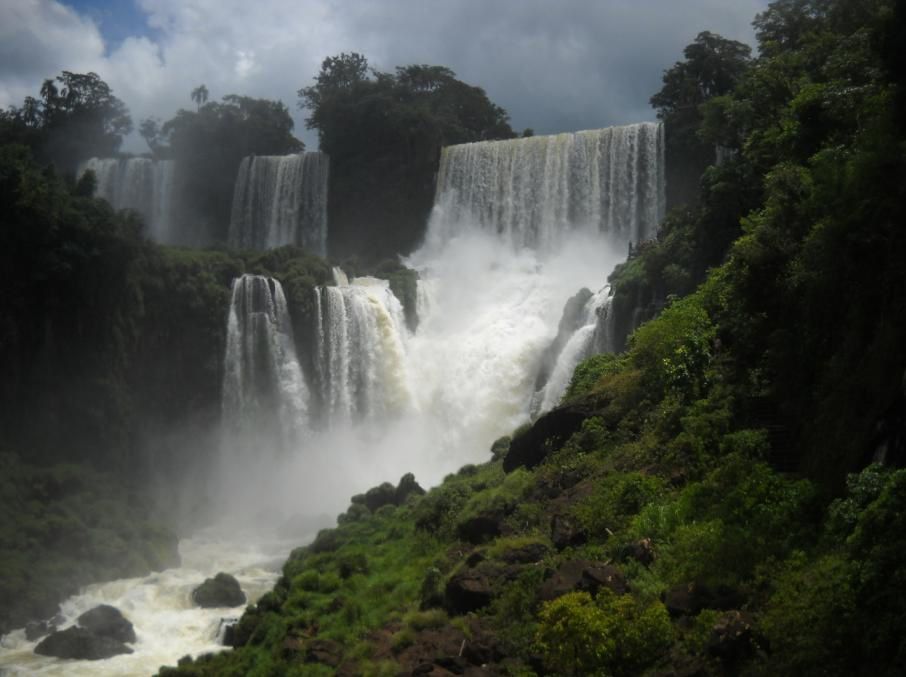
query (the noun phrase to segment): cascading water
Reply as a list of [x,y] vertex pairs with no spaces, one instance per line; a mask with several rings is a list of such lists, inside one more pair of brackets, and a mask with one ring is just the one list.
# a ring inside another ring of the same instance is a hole
[[[234,280],[227,326],[227,336],[222,395],[224,467],[230,478],[236,478],[238,468],[242,469],[241,480],[227,483],[234,492],[248,486],[262,464],[276,459],[278,453],[286,453],[300,445],[306,436],[309,393],[296,353],[291,320],[282,286],[277,280],[263,276],[246,274]],[[248,449],[255,450],[254,461],[249,463]]]
[[429,236],[443,242],[457,235],[461,223],[472,223],[489,232],[500,235],[516,246],[528,247],[543,252],[563,242],[579,229],[609,234],[615,243],[639,242],[653,236],[665,210],[664,127],[658,123],[642,123],[604,129],[504,141],[472,143],[444,148],[441,161],[435,214]]
[[329,162],[328,156],[318,151],[286,156],[253,156],[244,158],[240,165],[235,185],[228,241],[231,247],[262,250],[289,244],[297,245],[325,257],[327,244],[327,193]]
[[410,399],[404,351],[404,344],[407,334],[402,306],[389,288],[387,281],[369,277],[355,278],[350,283],[340,269],[334,269],[336,286],[317,287],[314,292],[316,311],[316,376],[321,403],[320,424],[329,427],[364,419],[374,419],[400,413],[408,406]]
[[173,217],[174,166],[173,160],[153,160],[146,158],[91,158],[80,166],[77,173],[80,177],[88,169],[94,171],[97,181],[96,196],[105,199],[117,210],[130,209],[137,211],[144,218],[149,239],[164,243],[172,243],[174,236],[170,228]]
[[611,301],[609,287],[605,287],[596,294],[589,295],[572,327],[562,334],[552,346],[551,362],[552,366],[544,371],[542,382],[532,398],[531,415],[535,416],[549,410],[557,405],[569,386],[573,372],[579,363],[591,355],[614,351],[612,331],[612,324],[608,321]]

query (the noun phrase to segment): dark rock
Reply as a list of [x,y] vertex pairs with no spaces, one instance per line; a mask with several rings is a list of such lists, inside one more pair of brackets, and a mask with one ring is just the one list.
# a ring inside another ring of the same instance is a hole
[[623,547],[620,552],[620,558],[624,561],[632,558],[647,567],[653,563],[655,556],[651,539],[645,538],[629,544]]
[[79,626],[98,636],[111,638],[120,642],[131,643],[136,642],[136,635],[132,623],[126,619],[118,609],[109,605],[99,605],[80,615],[76,621]]
[[526,430],[514,437],[503,460],[503,468],[506,473],[523,466],[530,469],[536,467],[551,453],[557,450],[576,432],[580,429],[583,422],[593,414],[594,409],[586,403],[571,403],[554,409],[542,415]]
[[116,655],[133,653],[133,650],[118,640],[97,635],[84,628],[74,626],[64,630],[52,633],[41,641],[35,648],[34,653],[41,655],[67,659],[90,660],[99,660],[109,658]]
[[466,566],[471,567],[475,567],[486,560],[486,554],[481,550],[475,550],[465,559]]
[[663,602],[671,616],[696,615],[703,609],[729,610],[740,606],[744,600],[743,596],[737,591],[727,586],[721,586],[714,588],[693,582],[672,588],[665,593]]
[[503,656],[497,645],[491,638],[488,636],[467,641],[462,650],[462,657],[466,659],[471,664],[480,666],[494,662],[499,661]]
[[508,549],[501,554],[500,559],[509,564],[530,564],[535,563],[541,560],[547,555],[550,550],[548,546],[542,543],[531,543]]
[[434,671],[434,664],[431,662],[423,662],[414,668],[411,675],[428,675]]
[[418,484],[412,473],[406,473],[400,480],[395,490],[395,505],[403,505],[410,496],[420,496],[426,493],[424,489]]
[[573,547],[584,544],[587,540],[587,534],[578,527],[571,519],[561,515],[553,515],[551,522],[551,539],[556,549],[560,551],[568,547]]
[[736,610],[732,610],[723,614],[716,622],[712,629],[706,648],[709,654],[728,664],[734,664],[754,654],[755,648],[753,641],[753,621],[749,614]]
[[501,512],[487,511],[467,518],[457,524],[457,534],[460,539],[473,544],[482,544],[502,534],[504,516]]
[[220,571],[214,578],[206,579],[200,586],[193,591],[192,598],[195,604],[203,608],[228,607],[242,606],[246,601],[246,596],[242,591],[238,582],[233,576]]
[[343,650],[342,645],[335,641],[327,639],[314,639],[309,641],[305,650],[305,663],[317,663],[336,668],[342,661]]
[[629,590],[628,585],[619,569],[605,563],[586,560],[571,560],[562,564],[553,575],[544,582],[540,588],[538,594],[539,599],[543,601],[549,601],[569,592],[578,591],[584,591],[594,595],[604,586],[617,594],[624,594]]
[[463,675],[469,666],[469,662],[465,658],[458,656],[442,656],[435,658],[434,663],[444,669],[456,675]]
[[493,590],[486,576],[472,569],[467,569],[453,575],[445,587],[444,604],[446,610],[453,615],[461,615],[487,606],[493,598]]
[[373,512],[386,505],[396,505],[396,490],[390,482],[385,482],[380,485],[369,489],[365,494],[364,499],[364,503],[366,507]]
[[493,461],[501,460],[505,455],[508,452],[511,441],[511,436],[505,436],[495,440],[490,449]]

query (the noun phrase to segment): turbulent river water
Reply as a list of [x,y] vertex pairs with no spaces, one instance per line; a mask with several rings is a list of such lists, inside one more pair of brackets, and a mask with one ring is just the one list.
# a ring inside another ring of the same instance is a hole
[[0,675],[21,677],[35,675],[59,677],[81,676],[122,677],[154,674],[161,665],[174,665],[181,656],[223,650],[219,643],[223,620],[238,618],[244,607],[205,609],[194,607],[190,594],[204,579],[222,571],[233,572],[251,603],[272,588],[291,549],[309,538],[286,540],[264,537],[259,533],[226,533],[208,529],[180,542],[181,566],[139,578],[124,579],[88,586],[61,605],[62,629],[73,624],[79,615],[99,604],[109,604],[119,609],[134,625],[137,641],[131,645],[135,653],[98,661],[61,660],[32,653],[37,641],[28,641],[22,629],[7,634],[0,642]]

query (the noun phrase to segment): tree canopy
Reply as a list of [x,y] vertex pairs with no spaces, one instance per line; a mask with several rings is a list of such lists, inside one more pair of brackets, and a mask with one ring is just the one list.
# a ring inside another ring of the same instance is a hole
[[44,80],[38,98],[27,96],[21,107],[12,107],[0,114],[0,138],[4,143],[26,142],[41,160],[56,163],[62,170],[71,171],[81,161],[93,156],[111,156],[117,152],[124,137],[132,131],[132,120],[124,103],[112,94],[112,89],[94,72],[84,74],[64,71],[57,78]]
[[391,74],[371,68],[363,54],[343,53],[325,59],[313,85],[299,89],[300,106],[308,110],[307,126],[318,131],[320,149],[331,156],[330,214],[332,250],[342,253],[367,253],[387,256],[407,251],[417,244],[433,198],[433,177],[438,165],[440,150],[444,145],[514,137],[506,111],[489,100],[484,90],[460,81],[448,67],[419,64],[399,67]]

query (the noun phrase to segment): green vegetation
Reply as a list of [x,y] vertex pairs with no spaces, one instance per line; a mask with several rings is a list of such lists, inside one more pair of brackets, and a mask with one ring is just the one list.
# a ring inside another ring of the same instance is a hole
[[[176,674],[377,674],[486,665],[501,674],[636,674],[667,669],[689,674],[901,674],[904,664],[906,471],[893,469],[905,462],[906,238],[903,231],[906,175],[902,54],[906,9],[888,0],[778,0],[757,18],[759,57],[715,36],[703,33],[667,77],[656,102],[666,119],[682,114],[685,138],[723,147],[722,162],[705,170],[696,206],[671,212],[656,241],[639,246],[613,277],[617,304],[658,314],[629,337],[625,355],[594,357],[579,367],[562,407],[495,444],[493,461],[461,470],[425,495],[373,512],[356,503],[334,529],[294,554],[277,589],[244,615],[233,653],[182,661]],[[542,464],[504,474],[502,460],[517,450]],[[533,430],[557,431],[557,421],[568,421],[572,436],[534,439]],[[710,73],[714,82],[687,101],[681,93]]]
[[353,52],[325,58],[313,85],[299,89],[300,105],[308,109],[307,127],[318,130],[320,148],[332,158],[329,194],[330,251],[336,256],[356,255],[375,261],[410,252],[420,241],[434,197],[434,177],[439,166],[440,149],[445,145],[514,137],[506,112],[490,101],[482,89],[459,81],[451,70],[442,66],[412,65],[397,68],[395,74],[371,70],[365,57]]
[[61,600],[78,591],[80,586],[96,581],[142,575],[176,565],[179,560],[176,537],[165,529],[149,521],[150,508],[110,475],[103,475],[73,464],[62,464],[41,468],[23,464],[12,454],[0,454],[0,508],[5,516],[14,516],[3,521],[0,533],[0,633],[22,626],[29,620],[50,618],[54,615]]

